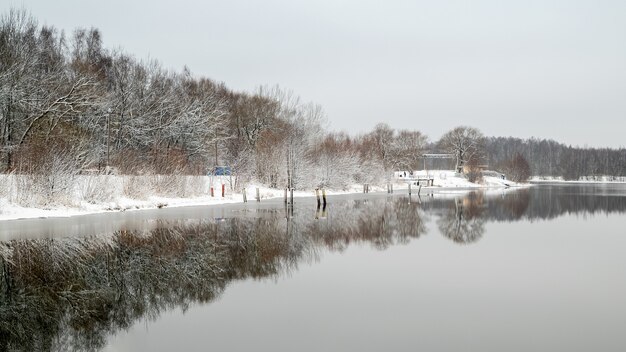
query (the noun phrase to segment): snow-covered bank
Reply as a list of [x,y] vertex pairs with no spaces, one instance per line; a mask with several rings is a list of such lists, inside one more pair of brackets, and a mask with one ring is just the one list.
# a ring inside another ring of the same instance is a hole
[[[510,180],[495,176],[490,176],[496,172],[489,172],[484,175],[482,182],[476,183],[471,182],[464,176],[450,170],[429,170],[427,171],[417,171],[413,172],[412,178],[426,179],[433,178],[433,187],[440,188],[487,188],[510,187],[522,187],[528,185],[514,182]],[[411,175],[407,175],[407,179],[411,179]]]
[[[201,176],[116,176],[112,175],[78,176],[63,190],[51,195],[46,185],[33,185],[29,175],[0,175],[0,220],[6,220],[28,218],[66,217],[105,212],[124,211],[200,205],[211,205],[243,202],[243,187],[236,190],[230,178]],[[249,202],[255,201],[257,187],[261,199],[282,198],[284,194],[284,189],[275,189],[253,184],[245,186],[246,197]],[[355,185],[343,190],[327,190],[327,195],[358,193],[363,191],[362,185]],[[316,195],[313,189],[306,191],[294,191],[294,197],[311,197]],[[375,186],[369,188],[373,192],[383,191],[383,187]],[[223,184],[225,193],[222,198],[222,186]],[[213,197],[210,193],[213,186]]]
[[[0,220],[44,217],[65,217],[105,212],[201,205],[210,205],[243,202],[243,187],[235,191],[228,178],[213,178],[206,176],[163,176],[159,175],[147,176],[78,175],[70,182],[50,184],[50,180],[34,180],[28,175],[0,175]],[[430,190],[500,188],[520,185],[507,180],[486,176],[482,184],[471,183],[465,178],[451,171],[441,170],[422,174],[417,173],[415,177],[429,177],[434,179],[434,185],[424,188]],[[245,187],[248,201],[255,201],[257,186],[261,199],[284,198],[284,190],[250,184]],[[363,193],[363,185],[353,185],[342,190],[327,190],[328,195]],[[399,191],[408,189],[407,180],[395,180],[393,189]],[[294,191],[294,197],[315,197],[314,189],[305,191]],[[386,192],[386,185],[369,185],[370,192]],[[225,195],[220,194],[224,183]],[[211,186],[214,190],[214,196],[211,196]]]
[[541,176],[535,176],[530,179],[530,182],[535,183],[626,183],[626,177],[620,176],[587,176],[581,177],[577,180],[564,180],[563,177]]

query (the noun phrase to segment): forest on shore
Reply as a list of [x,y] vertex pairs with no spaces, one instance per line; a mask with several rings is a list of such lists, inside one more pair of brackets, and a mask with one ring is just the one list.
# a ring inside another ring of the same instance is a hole
[[457,158],[444,166],[463,170],[472,165],[488,165],[489,169],[513,173],[512,169],[526,162],[528,170],[521,176],[542,175],[574,180],[584,176],[606,175],[626,177],[626,149],[572,147],[552,140],[486,137],[476,128],[460,126],[452,129],[439,140],[433,141],[418,130],[397,130],[384,123],[379,124],[370,132],[358,135],[330,131],[321,105],[304,101],[291,91],[276,87],[260,86],[255,92],[239,92],[209,78],[195,76],[187,67],[178,72],[165,69],[156,61],[142,61],[121,50],[106,49],[99,29],[77,29],[69,35],[52,26],[42,25],[25,10],[11,10],[0,17],[0,172],[6,175],[38,175],[45,178],[69,179],[78,174],[159,175],[205,175],[217,166],[228,166],[239,184],[254,181],[271,187],[304,189],[315,187],[343,188],[354,183],[384,183],[393,171],[422,169],[423,153],[452,153]]

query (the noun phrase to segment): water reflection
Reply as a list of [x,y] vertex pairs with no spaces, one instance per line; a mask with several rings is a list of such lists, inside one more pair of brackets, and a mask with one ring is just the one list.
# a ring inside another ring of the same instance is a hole
[[313,222],[308,225],[305,235],[333,250],[343,250],[353,243],[366,242],[378,249],[384,249],[392,245],[408,243],[410,239],[417,238],[426,233],[425,220],[426,215],[417,203],[409,203],[406,198],[386,198],[374,200],[354,200],[332,205],[332,212],[329,213],[327,222]]
[[364,243],[381,250],[419,238],[428,232],[428,223],[435,223],[437,231],[454,242],[462,244],[474,243],[483,237],[487,222],[550,219],[563,214],[626,212],[626,197],[623,189],[589,194],[581,190],[537,187],[513,192],[442,195],[424,198],[378,197],[331,202],[327,208],[300,206],[283,208],[259,209],[255,216],[240,216],[216,221],[207,219],[159,221],[148,230],[121,230],[109,235],[82,237],[19,239],[0,242],[0,350],[48,351],[97,350],[104,347],[109,336],[130,327],[141,319],[156,319],[163,311],[177,307],[185,310],[193,303],[207,303],[215,300],[232,280],[272,277],[297,270],[299,264],[317,261],[321,250],[343,251],[354,243]]
[[564,215],[591,216],[599,214],[626,213],[626,185],[598,186],[594,185],[576,186],[567,185],[563,186],[539,186],[526,189],[498,191],[484,193],[476,191],[458,195],[452,195],[447,197],[440,195],[429,201],[421,203],[426,212],[444,217],[458,216],[462,212],[464,217],[471,219],[479,217],[488,222],[496,221],[500,222],[547,220],[553,219]]
[[478,241],[482,237],[484,230],[484,224],[485,220],[482,216],[486,206],[483,193],[471,192],[466,197],[459,199],[455,199],[450,207],[437,222],[441,234],[457,243],[470,243]]

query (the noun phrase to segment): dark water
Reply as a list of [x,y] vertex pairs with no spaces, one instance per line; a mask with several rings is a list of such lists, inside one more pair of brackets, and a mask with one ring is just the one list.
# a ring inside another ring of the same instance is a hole
[[317,209],[313,199],[299,199],[292,210],[278,201],[219,207],[199,207],[57,219],[20,221],[0,223],[0,350],[181,351],[551,351],[624,351],[626,345],[626,185],[592,185],[558,186],[541,185],[526,190],[437,194],[408,198],[406,194],[330,197],[327,209]]

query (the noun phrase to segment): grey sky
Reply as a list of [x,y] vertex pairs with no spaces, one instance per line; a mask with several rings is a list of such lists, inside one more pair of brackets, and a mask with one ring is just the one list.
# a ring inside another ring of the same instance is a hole
[[25,7],[41,22],[70,32],[77,27],[95,27],[101,29],[107,48],[120,47],[139,58],[156,58],[166,67],[180,70],[185,64],[196,74],[223,81],[232,89],[252,91],[259,84],[277,84],[325,107],[332,129],[355,133],[368,131],[378,122],[386,122],[395,128],[419,129],[435,140],[452,127],[463,124],[479,127],[486,135],[552,138],[567,144],[617,147],[626,145],[626,1],[548,1],[404,1],[274,0],[252,1],[228,0],[218,1],[90,0],[52,1],[48,0],[26,1],[4,0],[0,6],[3,12],[11,6]]

